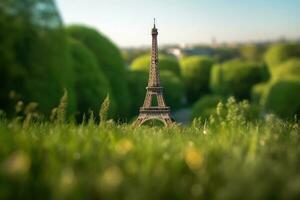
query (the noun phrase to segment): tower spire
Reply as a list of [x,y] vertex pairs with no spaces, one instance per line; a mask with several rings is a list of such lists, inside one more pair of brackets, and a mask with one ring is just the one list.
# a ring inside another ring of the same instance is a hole
[[155,19],[154,17],[154,28],[156,28]]

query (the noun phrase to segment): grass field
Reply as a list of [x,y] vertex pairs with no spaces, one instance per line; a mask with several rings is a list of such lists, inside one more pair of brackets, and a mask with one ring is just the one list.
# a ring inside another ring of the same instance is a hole
[[188,127],[173,127],[169,128],[147,127],[135,128],[129,125],[119,125],[109,122],[98,125],[92,120],[84,124],[39,122],[24,122],[2,118],[0,124],[0,199],[160,199],[300,199],[300,133],[299,122],[285,122],[271,115],[261,120],[254,122],[247,121],[239,111],[232,109],[222,116],[219,111],[207,121],[196,120]]

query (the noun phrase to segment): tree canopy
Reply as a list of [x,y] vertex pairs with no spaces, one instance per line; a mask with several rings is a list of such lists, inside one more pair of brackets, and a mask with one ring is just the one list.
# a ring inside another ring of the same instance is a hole
[[69,43],[72,60],[72,68],[74,72],[74,82],[75,90],[77,101],[77,109],[81,117],[83,113],[84,114],[88,114],[89,109],[95,113],[98,113],[101,105],[105,98],[110,92],[110,87],[109,83],[104,74],[98,66],[97,60],[91,52],[83,45],[80,42],[73,39],[69,39]]
[[275,44],[271,46],[270,46],[265,55],[265,61],[270,68],[271,69],[273,69],[277,67],[284,62],[292,58],[295,58],[300,57],[300,45],[296,44]]
[[284,78],[271,82],[267,92],[265,92],[262,100],[264,107],[270,111],[271,111],[282,117],[287,118],[291,118],[295,115],[299,115],[300,113],[300,100],[299,102],[300,96],[300,78]]
[[300,58],[296,59],[296,58],[292,59],[291,59],[281,64],[275,69],[273,71],[273,78],[278,79],[278,78],[287,77],[293,76],[298,77],[300,78]]
[[5,58],[1,66],[1,76],[7,77],[1,80],[5,86],[4,93],[1,98],[5,98],[8,94],[5,94],[10,91],[14,91],[20,95],[20,99],[26,102],[35,101],[39,106],[39,110],[47,114],[59,103],[59,100],[63,93],[63,89],[67,88],[69,99],[69,111],[74,113],[76,106],[76,102],[73,87],[73,75],[69,63],[69,56],[65,33],[63,29],[61,20],[55,5],[52,0],[43,1],[31,0],[18,1],[14,0],[11,1],[5,0],[1,2],[0,22],[1,26],[0,33],[1,37],[0,41],[5,41],[3,47],[1,42],[0,52],[5,52]]
[[[159,65],[160,71],[168,71],[172,72],[179,77],[180,77],[180,67],[178,61],[174,58],[170,56],[163,55],[159,55]],[[149,72],[150,64],[151,57],[150,54],[146,54],[141,56],[140,56],[133,60],[131,67],[132,70]]]
[[243,45],[240,49],[240,53],[242,58],[248,61],[260,61],[262,60],[262,56],[264,52],[264,48],[258,45],[252,44],[245,44],[247,45]]
[[210,85],[213,92],[217,94],[222,95],[228,96],[232,95],[239,99],[246,99],[250,98],[252,86],[260,82],[266,81],[269,77],[268,71],[265,65],[257,63],[251,62],[247,62],[239,60],[232,60],[226,62],[222,64],[216,65],[213,68],[211,75]]
[[182,59],[180,63],[182,74],[183,79],[186,87],[187,97],[190,103],[195,101],[201,96],[205,94],[209,93],[209,82],[211,70],[213,64],[213,60],[212,59],[208,57],[198,56],[189,56],[191,57],[186,57]]
[[111,87],[112,93],[110,95],[116,102],[117,109],[117,113],[119,117],[125,117],[129,109],[130,103],[128,87],[127,81],[126,77],[127,75],[124,62],[120,52],[118,48],[106,37],[93,28],[78,25],[74,25],[67,28],[67,32],[69,36],[79,41],[89,49],[94,55],[97,60],[99,68],[102,70],[109,81]]
[[222,96],[214,95],[205,95],[197,101],[195,102],[192,108],[192,112],[191,119],[200,117],[208,119],[210,116],[215,110],[218,103],[223,101]]

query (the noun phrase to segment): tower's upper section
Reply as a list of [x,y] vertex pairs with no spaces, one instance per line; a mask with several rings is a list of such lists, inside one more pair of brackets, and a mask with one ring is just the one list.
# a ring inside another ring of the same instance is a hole
[[152,40],[151,57],[151,62],[150,66],[149,75],[148,87],[160,87],[160,79],[158,61],[158,51],[157,38],[158,32],[156,28],[155,22],[155,18],[154,20],[154,25],[152,29]]
[[155,21],[155,17],[154,20],[154,25],[152,29],[152,35],[158,35],[158,30],[157,32]]

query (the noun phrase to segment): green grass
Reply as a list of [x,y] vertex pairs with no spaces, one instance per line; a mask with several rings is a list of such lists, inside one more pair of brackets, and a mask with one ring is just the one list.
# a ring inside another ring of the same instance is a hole
[[41,123],[32,123],[24,129],[22,123],[17,120],[8,121],[2,118],[0,125],[0,199],[151,199],[293,199],[300,198],[300,132],[298,123],[284,122],[272,116],[262,122],[242,122],[238,116],[228,121],[219,121],[218,116],[204,124],[197,120],[189,127],[156,128],[152,127],[135,128],[129,125],[117,125],[110,123],[106,123],[99,126],[91,121],[84,125],[65,124],[45,122]]

